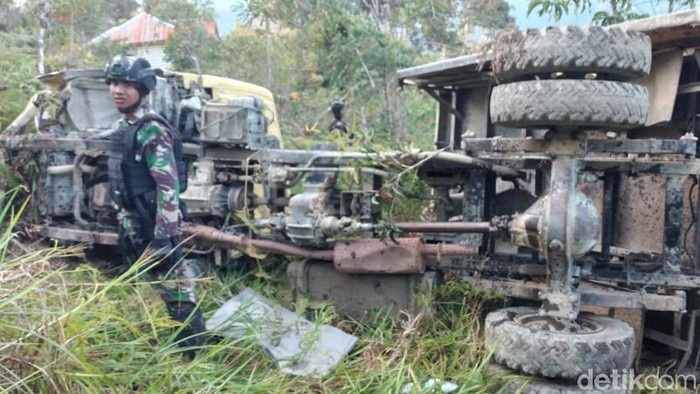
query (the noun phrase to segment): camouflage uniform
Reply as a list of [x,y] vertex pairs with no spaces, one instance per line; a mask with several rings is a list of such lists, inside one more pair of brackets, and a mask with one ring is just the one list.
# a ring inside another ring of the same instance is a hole
[[177,345],[186,348],[182,352],[190,358],[194,357],[196,348],[203,346],[204,319],[195,299],[193,276],[184,261],[180,243],[179,225],[181,218],[179,203],[180,186],[186,184],[186,170],[181,149],[181,141],[176,129],[168,130],[167,120],[149,112],[144,98],[157,87],[156,72],[144,58],[132,59],[124,55],[116,55],[108,66],[105,73],[111,96],[117,109],[126,115],[116,126],[116,131],[113,135],[107,164],[112,200],[121,208],[119,219],[122,229],[119,238],[124,250],[135,260],[150,248],[155,265],[148,271],[157,284],[156,289],[164,300],[171,318],[182,323],[176,334]]
[[[155,226],[152,234],[141,234],[140,224],[132,212],[122,208],[119,214],[120,222],[131,244],[131,253],[138,257],[146,250],[152,239],[170,239],[178,243],[180,235],[179,226],[181,218],[179,203],[180,188],[173,150],[173,139],[169,132],[157,121],[147,121],[136,133],[135,158],[136,162],[145,162],[156,184],[156,203]],[[182,252],[177,248],[170,254],[174,264],[162,264],[149,271],[154,280],[156,289],[170,309],[170,304],[186,302],[196,305],[197,301],[194,289],[194,272],[182,259]],[[138,119],[147,114],[148,108],[144,103],[133,115]],[[124,118],[119,121],[118,127],[127,128],[136,121],[130,123]]]

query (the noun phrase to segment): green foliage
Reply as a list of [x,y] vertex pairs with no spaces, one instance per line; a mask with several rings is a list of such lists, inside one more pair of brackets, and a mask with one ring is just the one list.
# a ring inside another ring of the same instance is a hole
[[[20,265],[16,261],[0,265],[4,280],[0,293],[3,318],[0,324],[0,389],[10,392],[283,392],[398,392],[409,382],[419,387],[430,378],[448,379],[458,384],[461,392],[494,392],[502,383],[487,373],[488,354],[484,346],[478,318],[481,309],[476,298],[458,307],[458,299],[427,295],[427,301],[435,305],[433,315],[420,314],[393,320],[379,314],[372,320],[362,323],[342,319],[331,306],[310,302],[302,297],[293,305],[285,305],[319,324],[331,324],[357,336],[359,340],[352,352],[328,376],[318,379],[294,377],[281,373],[274,361],[257,346],[253,332],[236,339],[212,339],[192,362],[178,355],[173,339],[176,326],[169,318],[158,297],[135,267],[111,280],[87,264],[69,265],[47,262],[48,257],[59,258],[70,254],[69,250],[54,248],[45,251]],[[214,278],[202,278],[200,282],[203,308],[207,316],[244,284],[239,278],[229,282]]]
[[458,384],[461,392],[494,392],[503,382],[486,371],[489,355],[484,346],[479,320],[484,311],[480,299],[493,305],[494,296],[451,282],[433,294],[422,294],[422,304],[434,313],[406,316],[392,320],[380,314],[363,323],[342,319],[332,306],[299,297],[293,305],[283,286],[284,266],[278,262],[275,269],[256,269],[247,274],[203,276],[197,280],[202,307],[207,317],[244,286],[252,287],[319,324],[331,324],[357,336],[359,340],[352,352],[326,377],[319,379],[295,377],[283,374],[272,359],[257,344],[254,331],[239,338],[211,338],[192,362],[181,357],[174,342],[177,325],[168,316],[162,302],[144,275],[151,262],[141,261],[110,277],[84,262],[80,249],[52,246],[26,252],[10,247],[21,210],[14,210],[18,190],[0,194],[0,275],[3,280],[0,289],[0,308],[3,312],[0,328],[0,390],[21,393],[52,392],[263,392],[398,392],[409,382],[418,387],[431,377],[450,380]]
[[[629,20],[644,18],[650,15],[638,12],[639,8],[634,0],[599,0],[596,2],[592,0],[530,0],[528,7],[528,15],[535,10],[540,16],[548,14],[553,17],[555,21],[559,21],[561,17],[567,14],[571,11],[578,13],[597,9],[595,3],[606,8],[605,10],[598,11],[593,14],[592,23],[605,26],[623,22]],[[656,0],[657,6],[666,5],[666,12],[669,13],[686,8],[694,8],[696,3],[695,0]]]
[[6,32],[8,33],[17,31],[22,26],[26,25],[26,17],[15,4],[15,0],[0,0],[0,14],[3,18],[0,18],[0,32]]
[[137,8],[137,3],[133,0],[120,0],[112,2],[99,2],[88,0],[56,0],[52,1],[40,0],[28,0],[25,5],[25,13],[28,17],[26,27],[30,31],[37,33],[39,28],[41,10],[44,6],[48,12],[48,23],[45,27],[46,68],[47,72],[70,68],[83,67],[87,64],[93,64],[94,60],[86,47],[87,42],[110,27],[126,18]]
[[511,7],[506,0],[473,0],[468,2],[467,9],[465,13],[465,19],[469,24],[493,30],[502,29],[513,27],[515,23],[515,19],[509,14]]
[[204,70],[209,70],[208,66],[213,62],[222,60],[220,54],[218,41],[212,39],[203,27],[196,23],[181,23],[177,26],[180,26],[167,42],[164,50],[168,59],[175,69],[179,70],[197,72],[196,68],[195,57],[199,62],[206,61],[199,66]]
[[191,20],[212,19],[214,15],[213,6],[211,0],[197,0],[193,1],[185,0],[145,0],[145,10],[149,13],[165,21]]
[[[292,125],[284,134],[299,136],[302,130],[325,130],[331,119],[326,110],[332,101],[343,97],[347,103],[345,121],[356,134],[384,136],[386,145],[398,140],[410,139],[422,147],[430,144],[433,114],[429,115],[430,124],[426,124],[426,107],[435,107],[428,97],[414,96],[408,100],[397,93],[394,80],[396,70],[417,64],[417,54],[434,52],[427,60],[434,60],[436,55],[465,53],[469,37],[463,36],[464,25],[494,29],[512,23],[508,5],[502,0],[484,0],[476,2],[453,0],[402,2],[383,1],[373,2],[337,0],[326,1],[310,0],[285,1],[281,0],[266,1],[248,0],[246,11],[240,13],[241,21],[259,26],[262,37],[257,40],[257,51],[250,56],[229,57],[239,70],[252,69],[253,81],[262,81],[276,93],[280,115],[284,114],[287,124]],[[279,67],[291,58],[298,69],[284,75]],[[233,42],[239,39],[249,42],[251,37],[242,35],[226,40],[233,46],[243,45]],[[277,40],[283,40],[282,57],[278,53]],[[278,89],[279,82],[290,81],[284,89]],[[290,94],[297,98],[289,100]]]
[[175,0],[150,0],[145,2],[147,11],[164,21],[175,24],[175,32],[168,40],[164,49],[167,58],[176,70],[197,72],[199,67],[207,72],[211,64],[221,59],[218,39],[210,36],[203,26],[204,21],[210,21],[215,17],[212,3],[208,0],[201,1]]
[[[176,25],[176,33],[166,45],[165,53],[176,69],[193,72],[198,71],[194,59],[198,59],[203,73],[225,76],[255,83],[269,88],[275,94],[282,131],[287,139],[316,138],[325,132],[332,119],[328,109],[329,103],[342,98],[347,104],[345,121],[356,135],[383,137],[387,146],[398,140],[411,140],[419,147],[428,147],[432,142],[434,102],[428,97],[412,93],[400,94],[395,87],[395,70],[451,54],[461,54],[473,47],[470,34],[474,28],[495,29],[513,22],[505,0],[422,0],[411,2],[344,0],[247,0],[240,19],[256,28],[238,27],[234,33],[220,40],[213,39],[204,32],[199,21],[213,18],[212,1],[164,0],[146,0],[144,6],[147,12]],[[108,3],[83,0],[28,0],[21,10],[5,0],[0,5],[0,13],[7,9],[8,16],[0,26],[25,27],[32,46],[37,44],[40,5],[48,5],[50,23],[46,27],[46,71],[77,67],[102,67],[110,57],[125,50],[124,45],[104,43],[87,49],[86,41],[132,16],[138,4],[133,0],[120,0]],[[20,110],[0,108],[0,122],[7,122]],[[25,66],[37,63],[32,60],[20,63]],[[15,106],[21,100],[13,100],[7,105]]]
[[35,40],[25,32],[11,33],[0,33],[0,49],[4,55],[0,59],[0,70],[4,70],[0,75],[0,131],[9,125],[27,104],[29,99],[39,89],[39,82],[33,78],[36,74],[36,52],[34,48]]
[[434,142],[435,136],[435,117],[436,115],[435,102],[420,91],[413,89],[404,89],[401,94],[405,102],[404,109],[404,114],[398,114],[406,117],[407,133],[410,136],[412,145],[421,150],[431,150],[435,148]]
[[108,61],[117,55],[127,53],[128,51],[128,45],[122,43],[105,40],[92,46],[89,51],[84,54],[83,59],[86,67],[105,68]]
[[[404,170],[388,180],[378,193],[374,201],[382,207],[383,216],[388,223],[399,221],[420,221],[422,212],[429,206],[431,198],[430,193],[430,189],[427,184],[420,179],[414,171],[404,172]],[[390,227],[388,231],[393,231]]]

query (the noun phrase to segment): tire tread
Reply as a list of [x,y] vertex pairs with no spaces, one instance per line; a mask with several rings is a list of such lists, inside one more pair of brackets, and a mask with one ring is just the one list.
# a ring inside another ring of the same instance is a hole
[[492,65],[494,73],[499,81],[513,80],[526,75],[559,72],[605,73],[615,77],[619,80],[630,80],[646,76],[650,73],[652,56],[650,38],[641,32],[624,31],[618,28],[566,26],[540,29],[531,29],[524,33],[516,32],[499,37],[496,42]]

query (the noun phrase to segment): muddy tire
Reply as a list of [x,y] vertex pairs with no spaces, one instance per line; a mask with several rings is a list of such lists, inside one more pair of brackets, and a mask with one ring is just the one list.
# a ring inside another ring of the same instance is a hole
[[485,329],[487,346],[494,350],[493,356],[496,362],[518,371],[553,378],[576,379],[592,370],[594,376],[601,373],[609,373],[614,369],[620,370],[631,367],[635,356],[635,348],[634,331],[629,325],[619,320],[590,314],[582,314],[578,321],[596,329],[585,332],[577,333],[539,330],[526,324],[527,319],[537,314],[537,309],[529,307],[515,307],[502,309],[491,313],[486,317]]
[[641,85],[619,82],[579,80],[542,80],[510,83],[494,87],[491,94],[490,107],[490,115],[492,123],[515,127],[549,127],[553,126],[576,127],[590,127],[620,129],[630,128],[645,125],[649,103],[647,89]]
[[640,32],[623,31],[618,28],[586,27],[554,27],[523,32],[517,32],[499,37],[496,43],[492,65],[494,73],[499,81],[511,81],[525,78],[534,75],[547,75],[555,72],[572,73],[594,73],[603,74],[605,79],[625,81],[649,75],[651,64],[651,43],[648,36]]

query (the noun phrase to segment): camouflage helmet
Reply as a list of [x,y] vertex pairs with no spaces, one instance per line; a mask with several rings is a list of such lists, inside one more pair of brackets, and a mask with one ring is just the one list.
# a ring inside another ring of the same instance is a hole
[[136,58],[124,55],[117,55],[112,60],[106,69],[106,81],[108,85],[114,80],[122,80],[138,84],[139,91],[143,95],[147,94],[155,88],[156,82],[155,72],[151,67],[150,63],[145,58]]

